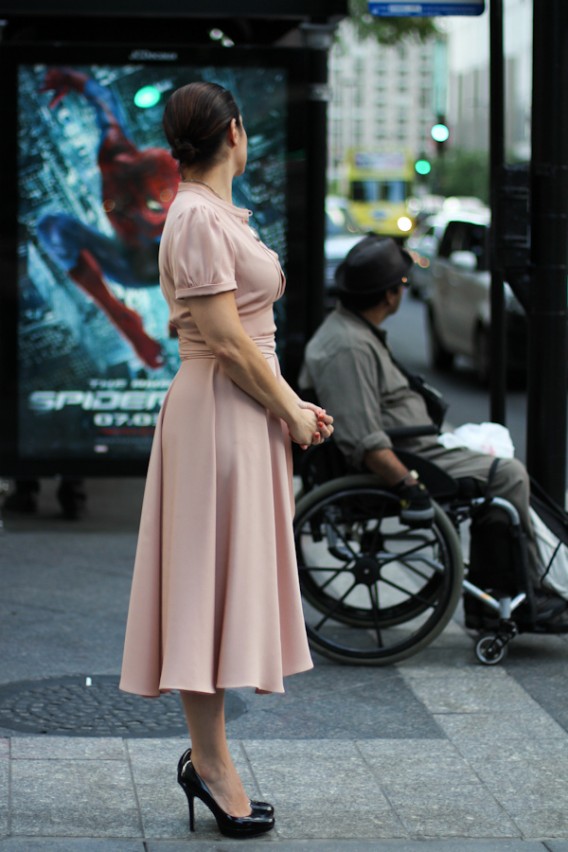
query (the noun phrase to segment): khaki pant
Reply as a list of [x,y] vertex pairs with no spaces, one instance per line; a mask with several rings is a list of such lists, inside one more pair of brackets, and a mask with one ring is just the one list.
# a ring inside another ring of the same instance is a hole
[[[529,513],[530,489],[529,477],[523,464],[516,459],[500,459],[491,481],[490,495],[500,497],[509,501],[519,513],[522,526],[527,538],[530,571],[533,582],[537,582],[541,572],[538,571],[539,560],[534,533]],[[433,462],[455,479],[471,477],[483,484],[487,483],[490,469],[495,459],[491,456],[460,448],[448,449],[434,443],[431,447],[420,446],[419,454]]]

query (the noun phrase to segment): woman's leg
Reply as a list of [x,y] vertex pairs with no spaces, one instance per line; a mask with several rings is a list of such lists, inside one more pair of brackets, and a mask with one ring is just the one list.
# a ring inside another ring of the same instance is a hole
[[227,813],[233,816],[248,816],[251,812],[250,800],[246,794],[229,752],[226,736],[224,705],[224,689],[212,694],[182,691],[181,698],[190,734],[192,749],[191,759],[196,771],[206,783],[219,806]]

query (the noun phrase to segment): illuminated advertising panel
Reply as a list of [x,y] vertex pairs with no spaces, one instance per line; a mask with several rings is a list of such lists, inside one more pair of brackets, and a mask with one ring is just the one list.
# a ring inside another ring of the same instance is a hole
[[[13,138],[4,143],[4,165],[14,166],[3,183],[2,220],[8,227],[2,246],[2,330],[0,474],[32,472],[133,473],[144,470],[159,409],[178,364],[177,340],[169,332],[167,307],[159,288],[157,254],[162,226],[178,182],[177,164],[171,159],[160,123],[167,95],[187,82],[209,80],[231,89],[241,109],[249,137],[248,171],[234,183],[234,204],[253,210],[252,224],[264,241],[279,254],[286,273],[293,264],[292,198],[301,203],[301,176],[292,113],[301,119],[301,103],[293,104],[294,76],[291,51],[217,51],[218,62],[202,51],[123,50],[124,60],[117,62],[116,51],[97,49],[44,48],[40,62],[19,45],[17,55],[0,57],[9,68],[6,116],[14,113]],[[295,334],[285,298],[276,308],[281,360],[285,361],[288,336]]]

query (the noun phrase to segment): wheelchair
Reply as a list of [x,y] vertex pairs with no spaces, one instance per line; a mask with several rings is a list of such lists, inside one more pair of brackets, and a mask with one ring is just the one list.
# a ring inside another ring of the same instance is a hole
[[[396,440],[437,433],[436,426],[400,428],[389,433],[397,456],[410,469],[416,470],[432,497],[434,518],[424,527],[404,521],[399,499],[372,474],[351,472],[332,439],[305,452],[299,466],[302,489],[296,497],[294,536],[307,635],[312,650],[341,663],[381,666],[401,661],[423,650],[445,629],[463,593],[483,612],[481,633],[475,639],[475,656],[482,665],[496,665],[504,659],[510,642],[520,632],[566,632],[567,628],[550,629],[538,626],[532,584],[529,580],[527,546],[517,509],[505,499],[480,495],[478,483],[472,479],[455,480],[429,460],[396,447]],[[489,505],[500,507],[509,521],[515,576],[507,588],[487,590],[468,579],[462,552],[462,525]]]

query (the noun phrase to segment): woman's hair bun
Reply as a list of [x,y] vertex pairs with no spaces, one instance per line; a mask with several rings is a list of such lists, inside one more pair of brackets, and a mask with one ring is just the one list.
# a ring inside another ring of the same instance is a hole
[[189,163],[191,161],[195,159],[201,151],[188,140],[181,138],[175,138],[172,150],[172,155],[174,159]]

